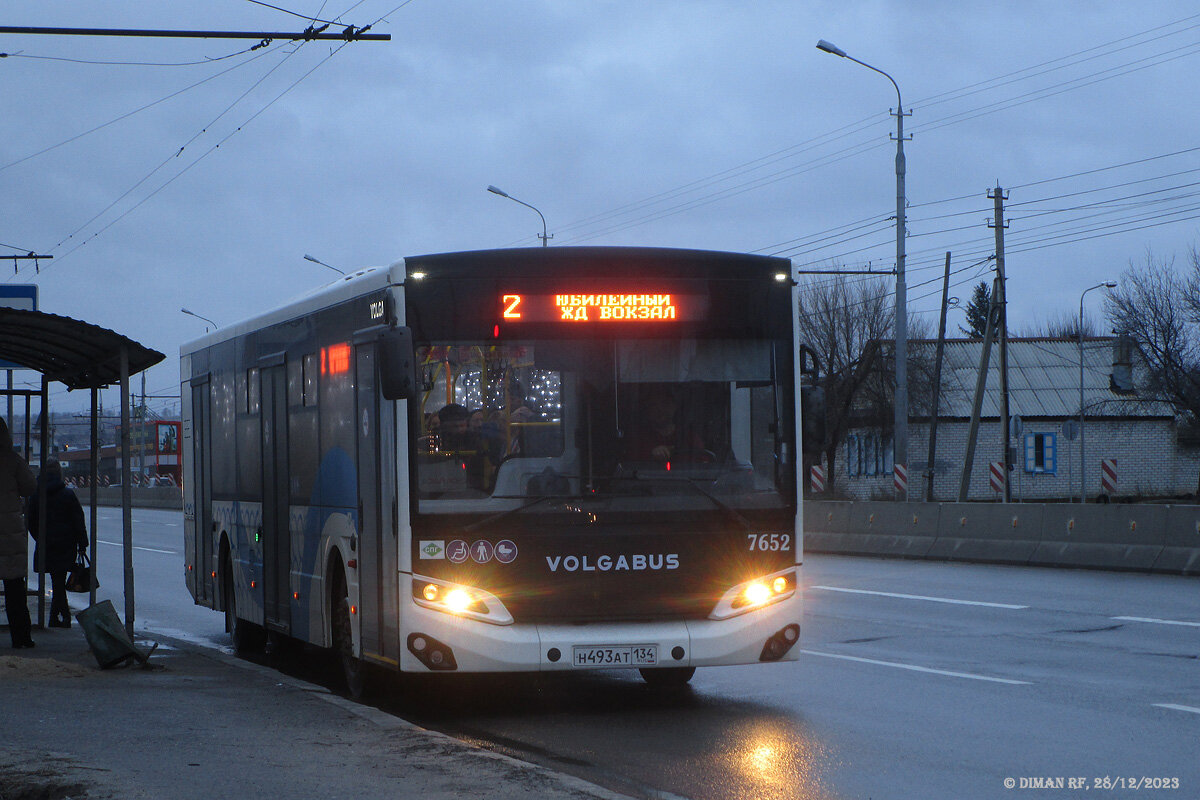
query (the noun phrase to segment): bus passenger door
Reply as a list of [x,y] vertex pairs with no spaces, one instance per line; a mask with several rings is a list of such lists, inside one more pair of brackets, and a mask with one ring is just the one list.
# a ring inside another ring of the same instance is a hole
[[213,605],[215,590],[211,576],[214,567],[211,483],[211,457],[209,443],[211,431],[211,412],[210,381],[206,378],[198,382],[194,378],[191,385],[192,421],[192,446],[193,484],[188,490],[194,503],[194,552],[189,554],[195,576],[195,599],[197,603],[209,606]]
[[262,519],[264,583],[264,622],[268,629],[286,633],[290,631],[291,588],[290,581],[291,543],[289,513],[289,480],[287,426],[286,371],[281,355],[263,363],[260,370],[262,412],[260,416],[261,424],[262,484]]
[[[384,634],[395,627],[396,604],[385,602],[386,597],[395,597],[395,591],[385,592],[385,562],[387,558],[381,498],[381,443],[385,434],[385,427],[381,419],[376,370],[377,346],[372,341],[356,345],[356,408],[359,533],[358,555],[359,595],[362,608],[361,621],[361,639],[363,653],[383,657],[387,660],[396,658],[395,647],[385,649],[385,643],[391,638]],[[395,543],[391,542],[391,552],[395,552]]]

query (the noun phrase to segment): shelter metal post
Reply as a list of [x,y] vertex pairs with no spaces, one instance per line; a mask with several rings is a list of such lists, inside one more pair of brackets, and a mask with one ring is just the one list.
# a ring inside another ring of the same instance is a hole
[[90,510],[90,544],[91,576],[89,598],[89,607],[95,605],[96,599],[95,576],[97,568],[98,508],[97,490],[99,467],[99,455],[100,441],[98,425],[98,387],[93,386],[91,390],[90,445],[90,470],[89,485],[91,489]]
[[125,630],[132,642],[134,636],[134,577],[131,506],[131,475],[129,361],[128,345],[121,344],[120,353],[121,407],[121,460],[122,506],[124,564],[124,587]]
[[40,451],[39,457],[38,484],[36,499],[39,514],[38,527],[38,556],[36,567],[38,574],[38,628],[45,628],[45,563],[49,548],[46,534],[47,516],[47,487],[44,477],[49,449],[49,440],[48,377],[41,375],[40,407],[41,406],[39,443]]

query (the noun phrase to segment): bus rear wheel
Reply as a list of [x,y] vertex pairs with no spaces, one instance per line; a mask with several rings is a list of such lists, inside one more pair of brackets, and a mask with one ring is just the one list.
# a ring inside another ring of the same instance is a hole
[[668,688],[685,686],[691,680],[695,673],[695,667],[670,667],[666,668],[643,668],[639,670],[644,681],[651,686]]
[[339,569],[335,574],[331,601],[332,605],[331,612],[334,651],[340,664],[344,685],[349,695],[355,699],[360,699],[366,691],[366,679],[367,665],[354,655],[350,608],[350,604],[344,575]]

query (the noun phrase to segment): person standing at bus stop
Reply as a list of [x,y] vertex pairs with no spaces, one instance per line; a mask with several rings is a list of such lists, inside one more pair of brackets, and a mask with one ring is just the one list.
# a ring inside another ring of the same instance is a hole
[[[45,464],[38,479],[39,487],[43,487],[46,493],[45,556],[45,571],[50,574],[53,590],[49,626],[70,628],[70,611],[66,587],[68,574],[76,564],[76,553],[83,553],[89,544],[82,507],[74,491],[65,485],[60,462],[51,458]],[[36,494],[31,498],[28,519],[30,532],[35,540],[39,539],[39,498]],[[42,544],[39,540],[34,560],[37,565]]]
[[6,609],[13,648],[33,647],[31,618],[28,611],[26,582],[28,559],[28,537],[23,514],[23,498],[36,492],[36,479],[23,458],[13,450],[13,442],[6,422],[0,417],[0,577],[3,581]]

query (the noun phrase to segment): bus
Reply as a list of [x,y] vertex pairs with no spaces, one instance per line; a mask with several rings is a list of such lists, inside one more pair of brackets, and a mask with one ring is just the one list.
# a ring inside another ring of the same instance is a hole
[[678,249],[611,247],[542,248],[425,255],[355,272],[275,310],[204,336],[181,347],[182,435],[186,584],[196,603],[224,613],[235,651],[258,649],[269,637],[326,647],[340,663],[350,694],[360,694],[369,673],[468,673],[637,669],[651,685],[684,685],[700,666],[793,661],[801,624],[802,478],[797,469],[803,379],[810,384],[816,365],[797,340],[797,292],[790,261],[773,257]]

